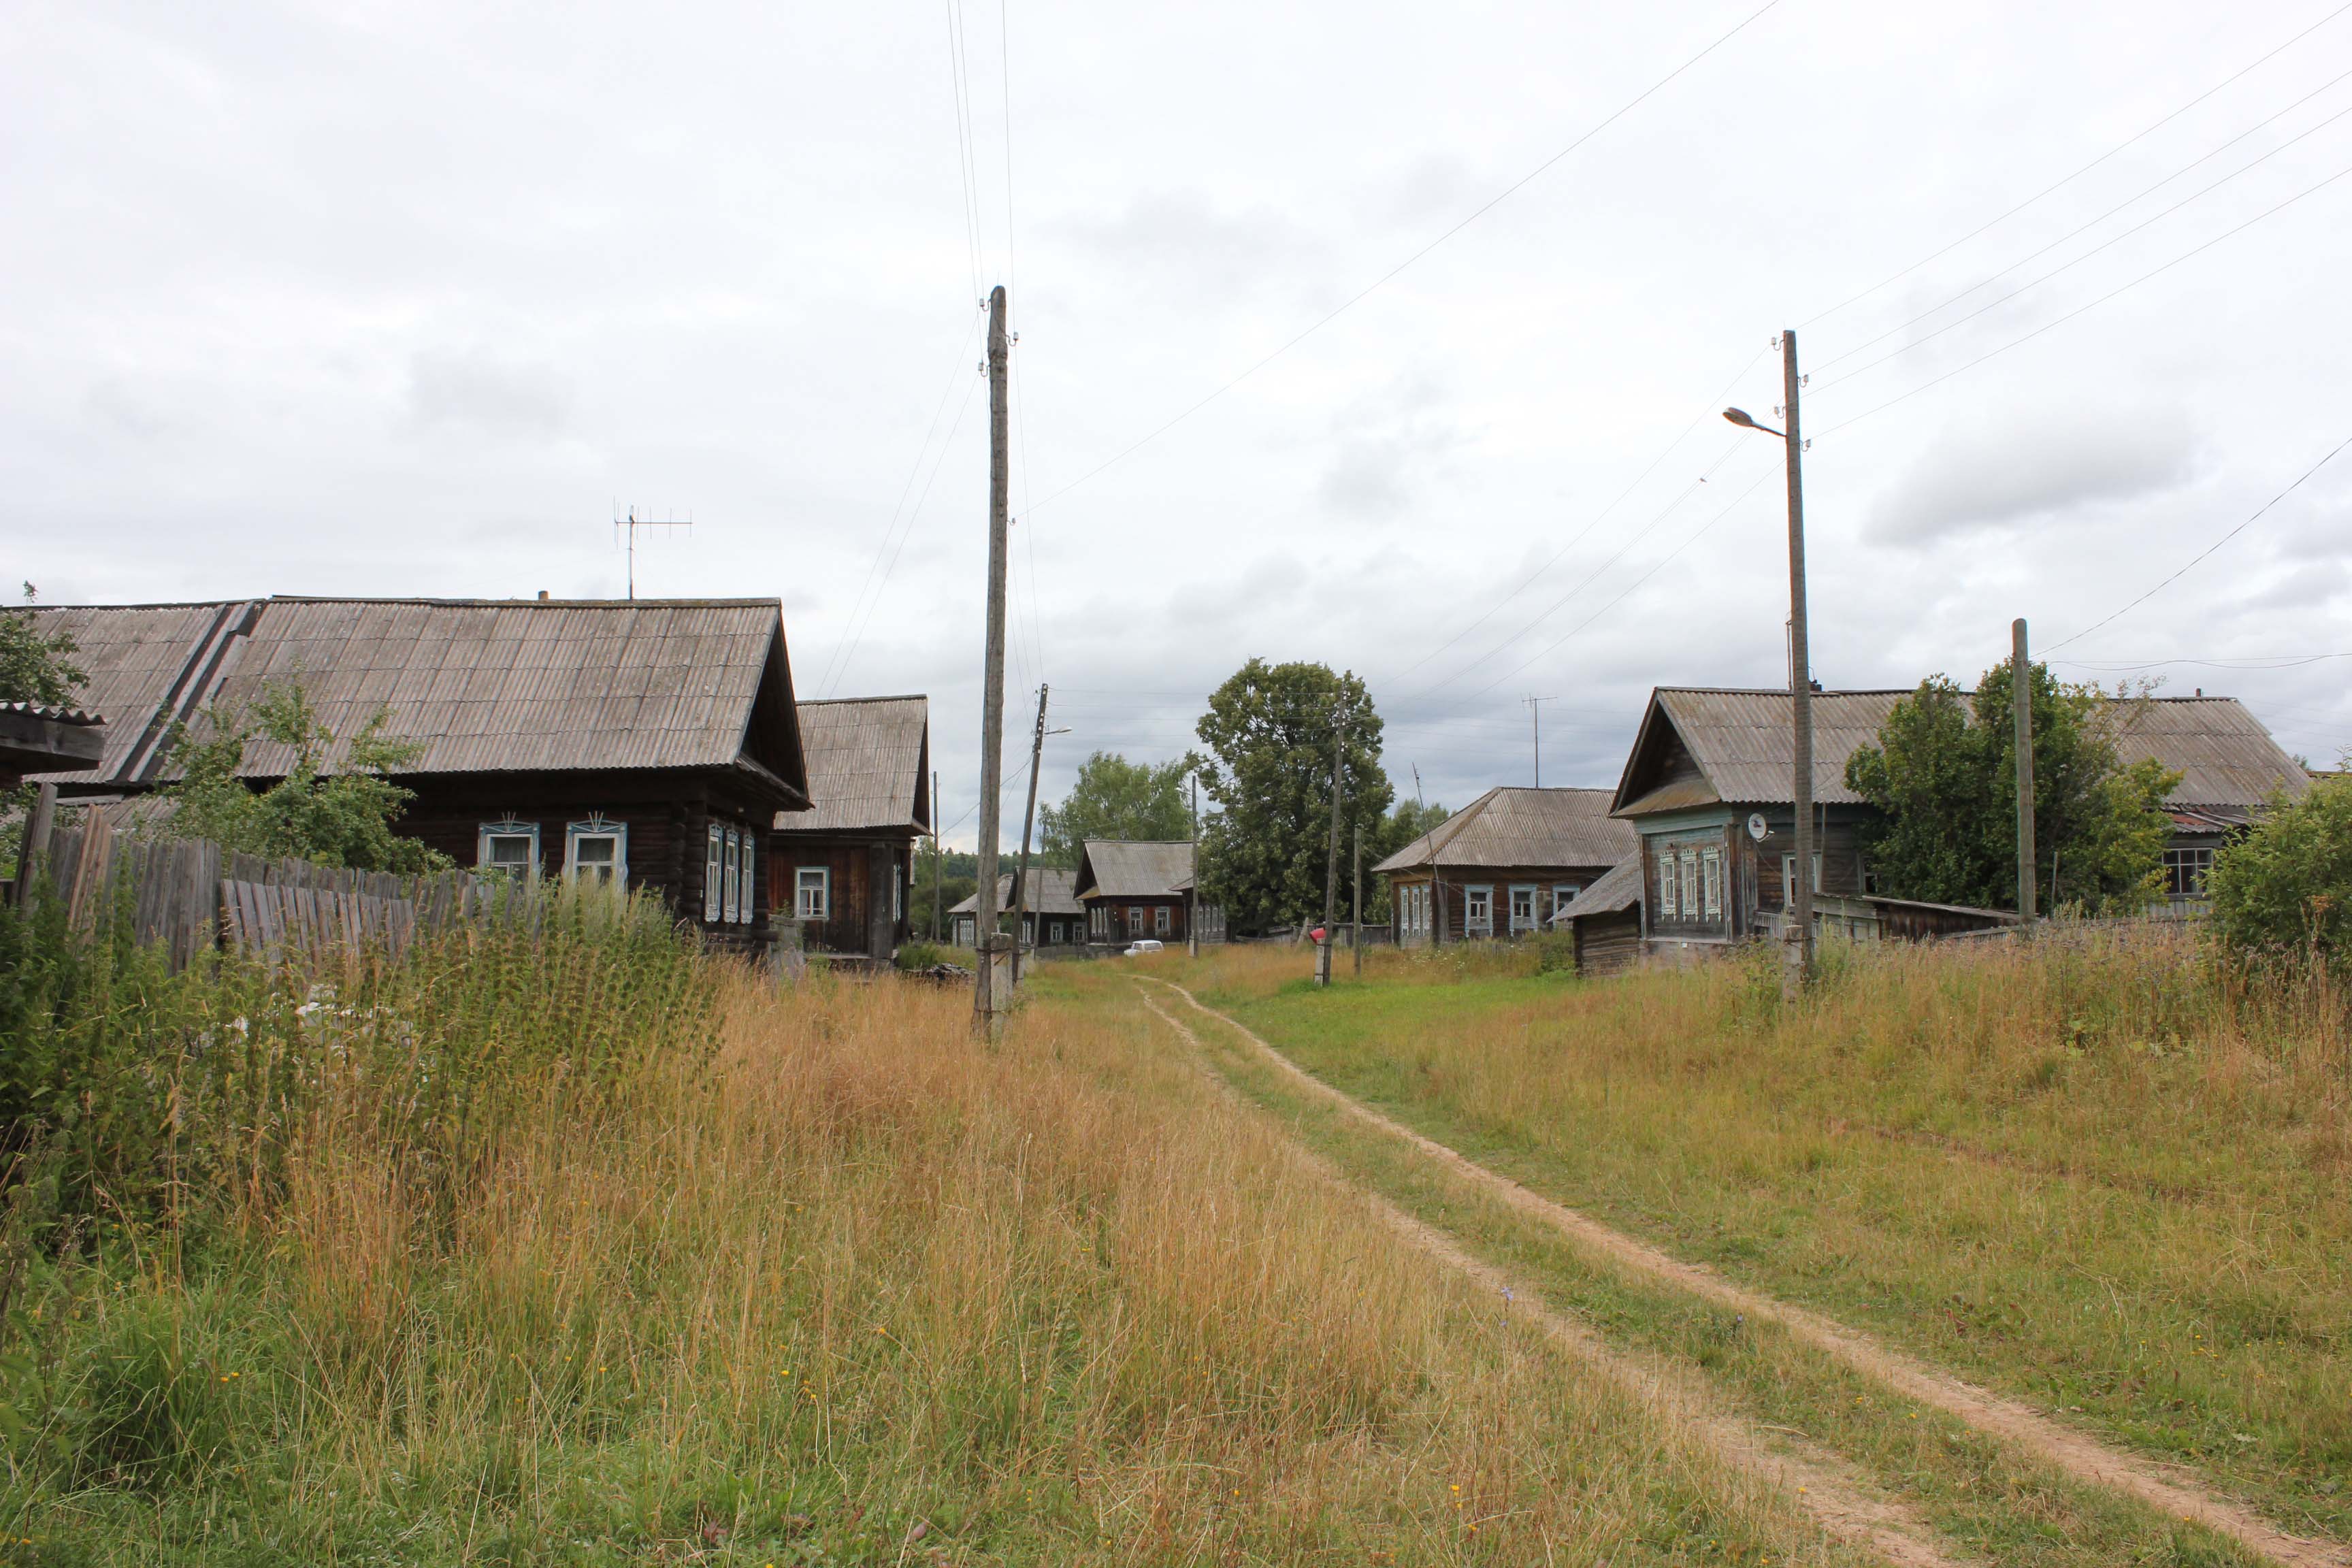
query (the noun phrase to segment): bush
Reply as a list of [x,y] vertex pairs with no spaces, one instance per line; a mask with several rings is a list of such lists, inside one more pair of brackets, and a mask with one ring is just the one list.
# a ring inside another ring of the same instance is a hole
[[2241,956],[2263,960],[2306,956],[2341,971],[2352,958],[2352,780],[2336,777],[2316,780],[2299,800],[2274,799],[2263,818],[2250,833],[2218,854],[2207,881],[2217,937]]

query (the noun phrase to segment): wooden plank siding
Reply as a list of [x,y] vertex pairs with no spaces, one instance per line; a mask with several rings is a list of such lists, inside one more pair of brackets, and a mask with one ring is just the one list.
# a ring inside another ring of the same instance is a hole
[[797,871],[822,867],[827,871],[828,896],[826,919],[801,922],[802,944],[810,951],[886,959],[911,937],[910,917],[913,835],[905,831],[832,836],[781,832],[771,837],[767,857],[778,919],[796,919]]
[[[1568,867],[1446,868],[1433,875],[1428,869],[1388,873],[1391,902],[1391,933],[1400,946],[1530,935],[1543,929],[1560,905],[1606,873],[1609,866],[1589,865]],[[1403,890],[1433,889],[1429,931],[1407,930],[1404,922],[1411,901]],[[1537,891],[1533,922],[1514,930],[1511,921],[1511,889],[1532,886]],[[1489,889],[1489,919],[1485,929],[1473,931],[1468,924],[1471,888]]]
[[[1785,907],[1784,858],[1794,854],[1794,817],[1783,808],[1777,814],[1767,808],[1767,835],[1760,842],[1748,834],[1745,812],[1727,821],[1724,811],[1680,813],[1641,823],[1645,933],[1660,942],[1730,942],[1758,935]],[[1821,892],[1858,895],[1867,890],[1854,808],[1834,805],[1826,809],[1827,823],[1816,832],[1822,863]],[[1666,915],[1662,890],[1665,862],[1671,856],[1678,871],[1686,851],[1697,866],[1689,882],[1702,894],[1697,913],[1685,911],[1678,879],[1674,915]],[[1709,914],[1705,903],[1705,865],[1712,853],[1723,875],[1716,911]]]
[[[1096,944],[1123,944],[1136,940],[1186,941],[1188,900],[1181,894],[1154,897],[1096,897],[1086,900],[1088,915],[1087,932],[1087,940]],[[1167,926],[1163,929],[1159,923],[1160,910],[1167,910]]]

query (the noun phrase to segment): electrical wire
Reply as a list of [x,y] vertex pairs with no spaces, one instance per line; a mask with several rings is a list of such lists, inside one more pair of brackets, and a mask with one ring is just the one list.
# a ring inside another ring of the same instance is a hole
[[2004,222],[2082,176],[2177,119],[2352,9],[2352,0],[2347,1],[2243,68],[2068,174],[1937,250],[1799,324],[1800,330],[1822,321],[1941,258]]
[[2350,164],[2304,190],[2142,275],[2010,342],[1911,389],[1816,433],[1819,437],[1833,434],[1894,406],[2031,341],[2145,283],[2306,198],[2352,173]]
[[977,169],[971,122],[968,70],[960,0],[946,0],[950,47],[950,60],[954,94],[960,174],[962,189],[969,263],[972,293],[976,300],[981,296],[982,245],[977,189]]
[[1315,334],[1439,247],[1689,70],[1779,5],[1780,0],[1769,1],[1582,132],[1569,143],[1327,313],[1225,383],[1101,463],[1032,505],[1032,510],[1047,506],[1115,466],[1195,415]]
[[2178,570],[2116,612],[2044,650],[2046,656],[2090,636],[2142,604],[2175,582],[2244,531],[2304,484],[2348,447],[2352,447],[2352,437],[2347,437],[2242,521],[2218,539]]
[[[2252,170],[2352,112],[2349,105],[2252,160],[2237,170],[2116,235],[2046,273],[1898,348],[1825,383],[1820,390],[1825,392],[1868,371],[1922,346],[1950,331],[2014,300],[2025,292],[2062,274],[2180,210]],[[1945,309],[1975,289],[1971,289],[1815,367],[1815,374]],[[2093,225],[2120,210],[2120,206],[2092,221]],[[2071,234],[2034,255],[2043,254]],[[2020,264],[2033,258],[2021,258]]]

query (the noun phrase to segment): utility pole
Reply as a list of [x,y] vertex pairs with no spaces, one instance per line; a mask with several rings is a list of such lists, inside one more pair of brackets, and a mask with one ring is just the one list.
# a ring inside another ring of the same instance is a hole
[[1354,974],[1360,979],[1362,972],[1362,886],[1361,825],[1360,820],[1352,823],[1352,917],[1351,949]]
[[1026,896],[1032,828],[1034,817],[1038,788],[1038,774],[1045,724],[1048,688],[1041,682],[1037,714],[1034,727],[1024,829],[1013,901],[1013,949],[1011,972],[1017,986],[1021,967],[1021,942],[1027,913]]
[[1196,773],[1190,777],[1190,823],[1192,854],[1192,887],[1188,889],[1187,940],[1188,958],[1197,959],[1199,955],[1198,923],[1200,864],[1198,815],[1198,777]]
[[942,921],[942,853],[939,836],[938,822],[941,810],[939,785],[939,773],[934,769],[930,802],[930,813],[933,822],[931,836],[934,856],[932,941],[936,942],[944,940]]
[[1343,807],[1344,777],[1342,768],[1345,737],[1344,710],[1336,716],[1330,801],[1330,821],[1327,863],[1327,892],[1323,921],[1323,939],[1318,945],[1315,984],[1319,986],[1328,986],[1331,979],[1331,950],[1336,922],[1340,815]]
[[1541,702],[1559,700],[1553,696],[1528,696],[1521,700],[1530,709],[1534,752],[1534,786],[1540,789],[1540,752],[1539,706]]
[[989,567],[984,663],[977,895],[975,939],[979,948],[975,993],[976,1026],[993,1034],[1011,998],[995,994],[994,955],[999,950],[997,889],[1004,680],[1009,486],[1008,347],[1005,290],[1000,284],[990,291],[987,361],[991,405],[991,458],[989,500]]
[[2027,620],[2019,617],[2012,624],[2012,668],[2019,884],[2018,911],[2021,925],[2031,928],[2036,917],[2036,848],[2031,708],[2032,669],[2029,658]]
[[1797,342],[1792,329],[1781,333],[1784,367],[1785,428],[1791,616],[1790,625],[1793,767],[1792,782],[1798,888],[1790,907],[1798,927],[1791,992],[1811,981],[1814,966],[1813,889],[1814,837],[1813,810],[1813,737],[1801,481],[1801,387]]

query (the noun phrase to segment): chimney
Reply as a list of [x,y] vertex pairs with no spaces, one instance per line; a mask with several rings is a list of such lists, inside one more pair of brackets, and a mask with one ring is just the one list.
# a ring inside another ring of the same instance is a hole
[[547,590],[542,589],[538,592],[537,597],[540,601],[544,602],[549,600],[550,595]]

